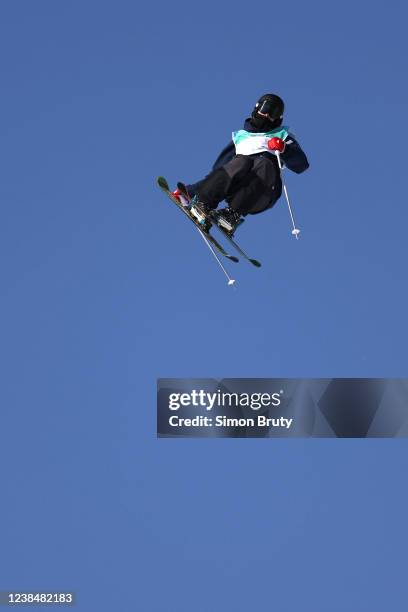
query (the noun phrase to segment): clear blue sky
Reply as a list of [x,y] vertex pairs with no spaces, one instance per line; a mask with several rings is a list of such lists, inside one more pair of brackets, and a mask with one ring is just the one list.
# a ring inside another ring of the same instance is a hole
[[[250,3],[244,2],[169,3],[20,1],[5,0],[0,7],[1,133],[1,423],[0,589],[76,589],[79,611],[163,612],[276,610],[406,612],[408,595],[406,576],[406,440],[155,440],[155,385],[157,377],[407,376],[406,197],[407,88],[406,77],[406,8],[403,3],[341,2]],[[200,179],[260,95],[271,90],[286,100],[286,119],[310,158],[311,169],[302,176],[286,175],[303,239],[293,240],[284,200],[271,211],[248,220],[238,235],[243,246],[265,263],[261,270],[233,264],[238,289],[229,290],[200,238],[154,185],[155,176],[163,173],[171,183]]]

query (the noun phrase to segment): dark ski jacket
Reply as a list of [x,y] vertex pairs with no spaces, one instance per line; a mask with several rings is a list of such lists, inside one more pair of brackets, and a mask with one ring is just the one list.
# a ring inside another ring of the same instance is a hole
[[[309,167],[309,163],[305,154],[299,144],[290,132],[288,137],[285,141],[285,150],[280,156],[282,161],[287,168],[298,174],[302,173]],[[213,165],[212,170],[216,170],[231,160],[235,155],[235,146],[232,139],[229,144],[222,150]],[[255,133],[264,131],[254,127],[250,118],[246,118],[244,125],[246,131]],[[197,193],[199,185],[201,181],[186,186],[190,195],[193,196]],[[265,152],[256,154],[259,155],[275,158],[274,153]]]

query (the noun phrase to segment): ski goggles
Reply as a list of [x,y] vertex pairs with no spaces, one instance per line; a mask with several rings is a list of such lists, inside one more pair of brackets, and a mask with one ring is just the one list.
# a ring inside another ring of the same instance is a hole
[[267,116],[272,119],[274,119],[278,118],[276,112],[276,104],[272,101],[267,99],[262,102],[261,106],[257,110],[257,111],[260,115]]

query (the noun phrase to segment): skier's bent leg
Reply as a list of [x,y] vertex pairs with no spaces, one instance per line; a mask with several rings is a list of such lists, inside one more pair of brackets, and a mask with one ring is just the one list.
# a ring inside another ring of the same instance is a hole
[[228,203],[231,209],[243,216],[257,214],[272,208],[279,198],[280,194],[271,194],[270,190],[265,190],[263,185],[252,184],[249,188],[247,187],[240,190],[235,194],[233,198],[227,200]]
[[253,169],[245,178],[240,187],[227,201],[232,209],[243,215],[250,214],[257,214],[266,210],[272,207],[280,197],[282,189],[282,185],[279,171],[276,167],[275,163],[262,157],[258,157],[253,164]]
[[209,208],[216,209],[219,203],[224,199],[229,187],[231,180],[224,168],[219,168],[208,175],[200,184],[197,194],[197,199]]
[[265,187],[261,180],[255,175],[251,173],[245,182],[232,196],[227,198],[227,202],[232,210],[242,215],[246,215],[252,212],[253,208],[257,206],[262,197],[265,193]]
[[253,163],[252,159],[242,155],[237,155],[230,161],[220,168],[213,171],[201,182],[197,193],[198,199],[209,207],[215,209],[222,200],[226,199],[229,193],[234,192],[237,186],[249,173],[252,167]]

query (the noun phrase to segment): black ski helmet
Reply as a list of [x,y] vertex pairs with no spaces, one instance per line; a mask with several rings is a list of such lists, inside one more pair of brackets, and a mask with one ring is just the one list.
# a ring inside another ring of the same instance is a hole
[[280,97],[274,94],[265,94],[259,98],[252,112],[252,122],[258,127],[262,127],[272,129],[281,125],[282,123],[284,111],[284,102]]

